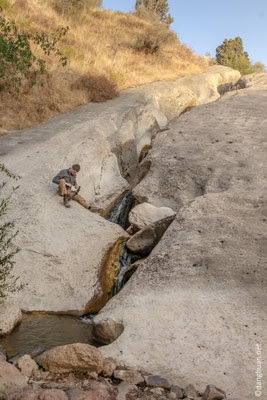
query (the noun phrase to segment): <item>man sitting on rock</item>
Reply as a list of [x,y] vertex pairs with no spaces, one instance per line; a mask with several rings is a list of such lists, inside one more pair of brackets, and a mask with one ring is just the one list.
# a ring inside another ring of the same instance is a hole
[[[56,184],[58,184],[58,194],[63,197],[64,205],[69,208],[70,204],[68,198],[74,194],[75,192],[71,190],[72,186],[74,186],[76,190],[77,188],[78,190],[78,185],[76,181],[76,175],[79,171],[80,169],[80,165],[78,164],[74,164],[71,168],[62,170],[53,178],[52,182]],[[82,196],[81,196],[77,194],[72,198],[80,204],[87,209],[90,209],[91,207]]]

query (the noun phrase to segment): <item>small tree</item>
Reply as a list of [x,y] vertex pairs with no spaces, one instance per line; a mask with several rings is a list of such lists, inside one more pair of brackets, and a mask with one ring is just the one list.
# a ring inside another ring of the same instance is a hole
[[[12,259],[19,250],[17,246],[13,244],[13,239],[17,236],[18,232],[15,228],[14,221],[4,222],[3,218],[6,214],[12,193],[6,197],[2,197],[2,192],[7,182],[3,180],[0,184],[0,252],[0,298],[5,298],[8,293],[12,293],[21,290],[25,285],[18,284],[17,281],[20,277],[15,277],[12,273],[12,269],[15,263],[16,262]],[[0,171],[10,178],[16,180],[20,178],[7,170],[3,164],[0,164]],[[13,187],[14,192],[18,187]]]
[[242,38],[237,37],[234,39],[225,39],[222,44],[216,48],[216,58],[218,63],[232,68],[238,70],[242,75],[247,74],[253,72],[251,63],[247,52],[244,51]]
[[52,53],[59,57],[59,60],[64,67],[68,61],[56,47],[57,44],[63,35],[64,36],[67,32],[69,27],[58,29],[55,33],[51,35],[51,39],[44,33],[28,34],[30,33],[20,33],[14,20],[8,20],[0,16],[0,89],[7,87],[14,87],[18,92],[24,80],[28,81],[30,88],[37,83],[37,76],[45,73],[45,59],[36,57],[32,51],[31,44],[38,46],[47,57]]
[[168,0],[137,0],[136,3],[136,7],[135,5],[136,10],[143,7],[147,8],[152,14],[155,13],[158,15],[160,22],[167,23],[165,24],[170,25],[174,20],[171,16],[169,12],[169,9]]

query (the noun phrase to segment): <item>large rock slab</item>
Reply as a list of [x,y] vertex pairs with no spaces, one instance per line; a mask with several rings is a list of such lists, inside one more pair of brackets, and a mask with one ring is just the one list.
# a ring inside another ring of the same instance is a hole
[[140,369],[144,366],[149,372],[169,378],[170,383],[186,386],[191,383],[201,392],[209,382],[227,391],[228,398],[250,400],[255,396],[256,374],[256,343],[267,346],[265,306],[266,302],[267,212],[266,116],[267,102],[266,90],[258,85],[255,90],[251,81],[251,86],[246,89],[224,95],[220,100],[207,105],[196,107],[170,124],[170,130],[157,135],[148,157],[151,163],[151,169],[135,190],[136,194],[157,207],[164,206],[173,208],[178,214],[158,244],[123,289],[104,308],[94,320],[98,322],[107,317],[121,319],[125,327],[124,332],[115,342],[102,349],[103,355],[113,357],[132,368]]
[[54,348],[43,353],[36,358],[37,363],[47,370],[51,372],[57,373],[76,372],[94,372],[98,374],[102,371],[103,367],[103,361],[101,352],[96,348],[92,346],[85,344],[80,343],[70,344],[71,345],[59,346]]
[[17,305],[11,303],[9,302],[3,301],[1,302],[0,303],[0,337],[5,336],[11,333],[14,328],[21,322],[22,318],[22,313],[20,309]]
[[[25,311],[45,311],[74,314],[81,314],[99,309],[103,304],[99,299],[103,291],[101,283],[101,273],[107,252],[111,247],[124,233],[121,229],[86,210],[73,201],[70,209],[63,208],[62,199],[56,193],[56,185],[51,184],[51,180],[59,170],[78,162],[82,167],[78,175],[78,181],[82,188],[81,195],[91,202],[96,202],[102,207],[106,207],[129,185],[125,178],[131,176],[137,167],[139,154],[144,145],[149,144],[152,136],[157,130],[165,127],[169,120],[177,116],[187,108],[200,102],[208,102],[219,95],[217,88],[223,84],[233,83],[240,77],[238,72],[225,67],[219,67],[215,70],[209,68],[204,78],[199,75],[194,75],[188,80],[178,80],[166,83],[157,83],[126,91],[118,98],[103,104],[91,104],[81,107],[66,115],[57,117],[48,122],[27,130],[15,132],[0,138],[0,159],[12,172],[21,176],[20,187],[14,194],[6,218],[15,220],[19,233],[15,243],[22,248],[15,258],[14,274],[20,277],[20,283],[28,283],[27,288],[10,298]],[[8,194],[11,183],[6,188]]]

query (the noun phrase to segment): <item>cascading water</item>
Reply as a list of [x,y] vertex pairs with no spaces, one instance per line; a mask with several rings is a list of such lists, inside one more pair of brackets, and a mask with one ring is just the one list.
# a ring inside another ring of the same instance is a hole
[[127,229],[129,225],[128,216],[131,209],[133,205],[135,200],[132,194],[132,190],[127,190],[120,195],[115,204],[111,208],[105,216],[105,218],[111,222],[118,224],[122,227],[122,228]]
[[131,265],[142,257],[138,255],[130,252],[127,248],[125,244],[124,246],[124,250],[123,254],[119,257],[119,263],[121,267],[119,274],[117,278],[117,281],[114,287],[114,295],[116,295],[121,289],[124,283],[124,276],[130,265]]

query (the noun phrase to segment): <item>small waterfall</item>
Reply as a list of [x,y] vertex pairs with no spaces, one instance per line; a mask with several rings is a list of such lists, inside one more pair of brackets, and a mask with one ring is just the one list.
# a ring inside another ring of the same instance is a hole
[[124,250],[122,254],[119,258],[119,263],[121,267],[119,274],[117,278],[117,282],[115,283],[114,290],[114,295],[116,295],[121,289],[123,285],[124,281],[124,276],[130,265],[131,265],[138,260],[142,258],[142,257],[136,254],[131,252],[127,249],[126,245],[124,245]]
[[133,205],[135,200],[132,194],[132,190],[127,190],[120,195],[116,202],[111,208],[106,215],[105,218],[111,222],[118,224],[123,228],[126,229],[129,227],[128,216],[131,209]]

